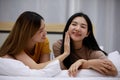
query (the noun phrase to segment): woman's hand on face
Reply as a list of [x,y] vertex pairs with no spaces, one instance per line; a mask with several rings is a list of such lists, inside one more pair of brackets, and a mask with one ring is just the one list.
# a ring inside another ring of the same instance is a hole
[[87,60],[81,59],[79,60],[78,60],[70,66],[69,70],[68,71],[69,76],[71,76],[75,77],[77,75],[80,65],[81,67],[84,62],[85,61]]
[[93,59],[95,60],[90,60],[88,61],[89,67],[90,68],[91,68],[101,73],[101,74],[108,75],[112,75],[110,71],[114,68],[113,67],[112,62],[108,60],[105,60],[101,59],[103,60],[99,59]]
[[64,48],[64,54],[69,55],[70,53],[70,38],[68,30],[65,35]]
[[58,56],[59,57],[54,58],[60,60],[60,62],[64,62],[63,61],[70,53],[70,41],[69,32],[67,31],[65,35],[64,44],[64,53],[63,54]]

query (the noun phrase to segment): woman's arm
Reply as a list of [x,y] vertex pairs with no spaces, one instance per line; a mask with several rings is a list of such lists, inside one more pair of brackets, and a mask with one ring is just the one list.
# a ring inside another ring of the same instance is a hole
[[23,51],[19,52],[21,53],[15,55],[15,58],[20,61],[24,63],[24,64],[28,66],[32,69],[41,69],[45,67],[49,62],[50,61],[38,64],[30,57]]
[[82,68],[87,69],[92,69],[97,71],[101,73],[101,74],[113,76],[116,76],[117,74],[118,73],[116,68],[110,60],[106,59],[92,59],[90,60],[84,61],[83,66],[82,64]]
[[65,53],[55,58],[54,60],[45,62],[44,63],[40,63],[38,64],[30,57],[23,51],[22,52],[16,55],[15,56],[16,59],[22,62],[26,65],[28,66],[32,69],[42,69],[43,68],[48,64],[53,61],[57,59],[60,61],[63,61],[68,55],[69,54]]
[[107,58],[102,51],[94,51],[90,54],[89,58],[90,59],[85,62],[84,63],[82,66],[84,68],[90,68],[95,70],[101,73],[101,74],[113,76],[117,75],[117,70],[113,63],[108,59]]
[[[62,40],[59,40],[55,42],[52,47],[54,56],[55,56],[55,58],[59,56],[60,54],[61,56],[61,50],[60,52],[62,44]],[[60,64],[62,70],[66,69],[66,68],[63,63],[62,61]]]
[[80,59],[78,60],[70,66],[69,71],[69,76],[71,76],[75,77],[77,75],[79,68],[82,69],[92,69],[97,71],[104,75],[115,76],[116,76],[118,72],[117,71],[116,67],[112,64],[112,62],[107,59],[94,59],[88,60]]
[[80,59],[78,60],[72,64],[68,70],[68,75],[71,76],[75,77],[77,74],[79,69],[83,64],[86,60],[82,59]]

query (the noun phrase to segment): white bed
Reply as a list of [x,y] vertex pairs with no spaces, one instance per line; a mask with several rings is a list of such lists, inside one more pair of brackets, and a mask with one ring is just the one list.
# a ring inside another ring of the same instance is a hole
[[118,75],[116,77],[108,76],[101,75],[101,74],[93,70],[83,69],[81,70],[77,76],[78,77],[72,78],[74,77],[69,77],[67,73],[67,70],[61,70],[60,67],[59,62],[58,60],[54,61],[46,66],[44,69],[39,70],[31,69],[27,66],[26,66],[21,62],[16,60],[6,59],[0,58],[0,80],[120,80],[120,55],[118,51],[116,51],[109,53],[108,58],[109,59],[110,59],[116,67],[118,71]]
[[87,78],[89,77],[83,78],[47,78],[33,77],[19,77],[5,76],[0,76],[0,80],[120,80],[120,78],[114,78],[100,77],[93,77]]

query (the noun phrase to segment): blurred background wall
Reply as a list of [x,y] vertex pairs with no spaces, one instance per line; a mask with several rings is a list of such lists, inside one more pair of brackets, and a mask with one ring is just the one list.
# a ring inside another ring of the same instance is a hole
[[[34,11],[38,13],[44,17],[46,23],[50,23],[55,24],[53,23],[61,24],[65,24],[69,17],[73,14],[77,12],[82,12],[87,14],[90,18],[94,26],[94,30],[95,36],[97,40],[99,45],[104,47],[104,49],[106,52],[110,52],[116,50],[120,51],[120,31],[119,33],[120,27],[120,0],[0,0],[0,22],[15,22],[18,17],[22,12],[27,11]],[[50,47],[52,47],[52,44],[57,40],[61,38],[62,38],[62,34],[48,34],[48,37],[50,41]],[[1,46],[9,33],[1,33],[0,31],[0,44]]]

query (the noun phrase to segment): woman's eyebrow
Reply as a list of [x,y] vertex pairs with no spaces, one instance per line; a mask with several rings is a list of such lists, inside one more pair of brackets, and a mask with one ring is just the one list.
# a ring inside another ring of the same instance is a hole
[[87,24],[82,23],[81,25],[87,26]]
[[[79,22],[75,21],[70,22],[72,23],[79,24],[77,23]],[[87,26],[87,24],[83,23],[80,24],[83,25]]]
[[79,23],[76,21],[72,21],[72,23]]

